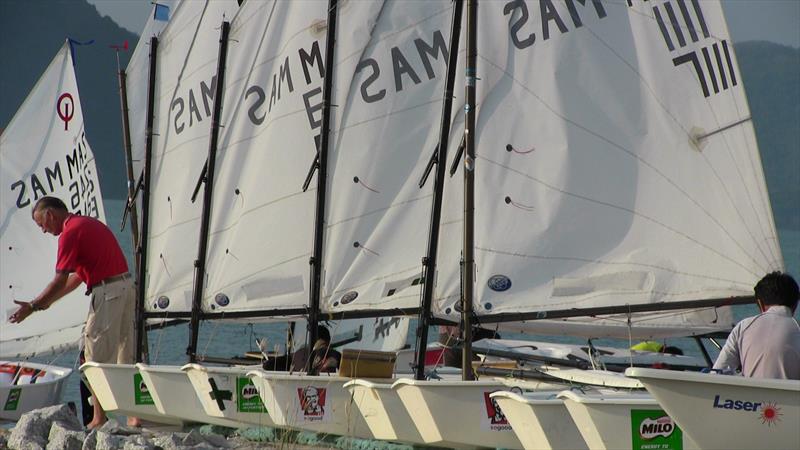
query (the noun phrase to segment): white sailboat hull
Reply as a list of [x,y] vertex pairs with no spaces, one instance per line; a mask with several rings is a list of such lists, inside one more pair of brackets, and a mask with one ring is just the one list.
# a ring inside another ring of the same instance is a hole
[[571,417],[564,405],[564,401],[556,398],[557,391],[532,393],[522,395],[512,392],[502,391],[493,393],[489,396],[498,404],[513,430],[525,449],[530,450],[570,449],[575,450],[588,448]]
[[153,401],[158,412],[166,416],[177,417],[185,421],[211,424],[232,427],[243,427],[244,423],[213,416],[206,414],[200,400],[196,395],[195,390],[186,373],[182,371],[180,366],[152,366],[138,362],[136,366],[149,390]]
[[[72,369],[49,365],[30,363],[22,363],[6,361],[0,361],[0,367],[8,367],[21,365],[20,374],[15,377],[9,373],[1,372],[0,383],[0,421],[17,421],[23,414],[32,410],[49,406],[56,404],[60,401],[65,381],[71,373]],[[32,370],[45,372],[34,379],[29,375],[21,375]]]
[[186,364],[181,369],[186,375],[193,389],[193,394],[198,400],[206,415],[238,424],[237,427],[248,426],[263,426],[268,427],[276,426],[267,409],[263,409],[263,403],[253,402],[253,398],[249,395],[242,395],[242,391],[251,383],[246,375],[253,367],[221,367],[205,366],[198,364]]
[[[634,432],[632,422],[642,414],[662,417],[666,415],[652,396],[642,391],[617,391],[605,389],[591,389],[584,391],[574,390],[562,391],[558,397],[562,400],[571,418],[590,449],[623,449],[640,448],[634,445],[634,439],[653,440],[649,436],[641,437],[638,431]],[[679,438],[676,433],[675,439],[681,442],[681,449],[698,449],[697,445],[684,434]],[[676,431],[670,429],[668,438]],[[639,422],[635,426],[639,431]]]
[[499,417],[493,414],[489,395],[494,392],[512,388],[498,381],[476,381],[472,382],[456,381],[422,381],[403,378],[396,381],[392,387],[397,393],[423,440],[428,444],[465,447],[499,447],[511,449],[523,449],[522,444],[506,420],[494,420]]
[[639,379],[663,408],[696,443],[700,448],[751,449],[800,449],[800,381],[747,378],[732,376],[669,371],[653,369],[634,368],[626,370],[626,375]]
[[360,379],[355,379],[343,385],[351,394],[354,402],[367,424],[370,430],[376,439],[417,444],[424,444],[425,442],[409,414],[391,383],[378,383]]
[[369,439],[374,438],[366,422],[354,404],[351,393],[343,386],[350,378],[335,376],[315,376],[268,372],[261,370],[254,370],[247,373],[255,385],[272,419],[277,426],[303,430]]
[[183,420],[177,417],[167,416],[161,413],[156,407],[148,388],[141,378],[138,368],[132,364],[111,364],[91,362],[86,362],[80,368],[82,374],[86,379],[95,397],[106,412],[135,417],[148,421],[166,424],[182,424]]

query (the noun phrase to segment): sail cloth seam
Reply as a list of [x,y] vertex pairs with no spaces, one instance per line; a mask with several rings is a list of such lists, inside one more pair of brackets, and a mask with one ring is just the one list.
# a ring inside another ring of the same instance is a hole
[[[578,194],[566,191],[537,178],[522,172],[509,166],[476,154],[476,157],[485,161],[491,163],[536,182],[548,188],[568,196],[584,200],[588,202],[624,211],[651,222],[664,228],[704,248],[730,262],[740,267],[754,276],[758,276],[752,270],[736,260],[705,244],[683,232],[673,228],[651,217],[632,209],[606,202],[594,199]],[[750,255],[742,249],[746,256]],[[629,265],[635,263],[625,263]],[[753,260],[756,265],[760,266]],[[579,258],[576,260],[584,260]],[[731,237],[735,243],[736,241]],[[659,266],[652,266],[657,268]],[[681,273],[676,271],[675,273]]]
[[563,256],[554,256],[526,254],[476,246],[476,250],[509,256],[524,258],[550,260],[575,261],[593,263],[601,265],[611,265],[618,266],[623,265],[639,267],[645,267],[673,273],[679,275],[689,276],[709,280],[725,282],[741,286],[748,291],[750,290],[750,285],[736,280],[730,280],[723,278],[691,273],[663,267],[651,264],[628,262],[612,261],[608,261],[586,258]]
[[[570,301],[554,302],[548,303],[548,306],[557,306],[572,307],[598,297],[611,296],[626,296],[646,294],[652,294],[660,296],[660,298],[671,297],[676,297],[687,296],[701,293],[706,294],[716,292],[720,292],[723,296],[730,293],[722,289],[697,291],[696,290],[680,292],[669,292],[652,290],[644,292],[640,291],[615,291],[609,290],[604,292],[581,297],[579,300]],[[492,314],[483,314],[483,316],[492,315],[496,314],[493,309]],[[648,304],[651,302],[635,303],[636,304]],[[536,309],[530,309],[529,312],[536,312]],[[541,310],[543,311],[550,311],[549,310]]]
[[[229,283],[219,287],[214,287],[218,292],[232,287],[237,284],[242,282],[249,278],[264,272],[298,260],[300,259],[309,257],[310,252],[308,252],[276,263],[267,267],[262,268],[249,274],[232,281]],[[212,298],[215,296],[211,294],[207,294],[204,298]]]
[[[634,67],[592,30],[590,26],[586,26],[587,31],[591,34],[633,72],[637,75],[641,84],[647,88],[653,99],[661,108],[683,131],[687,139],[691,141],[693,137],[687,129],[665,106],[655,93],[649,84]],[[762,240],[756,239],[733,199],[725,183],[706,156],[703,152],[702,156],[707,165],[712,172],[723,189],[731,205],[739,216],[740,222],[751,238],[756,244],[756,248],[768,262],[770,257],[765,253],[761,245]],[[710,98],[706,98],[705,102],[718,128],[721,126],[715,111],[711,105]],[[760,214],[755,214],[759,229],[762,235],[768,235],[761,221]],[[726,149],[731,160],[736,162],[727,139],[723,139]],[[752,200],[747,184],[744,185],[752,211],[757,212]],[[736,107],[737,116],[741,117],[735,94],[730,96]],[[653,16],[640,13],[634,9],[629,10],[647,18],[655,20]],[[738,165],[734,163],[740,180],[744,178]],[[681,23],[671,22],[672,26],[684,27]],[[725,40],[713,35],[711,37],[719,42]],[[698,78],[691,70],[687,69],[692,77]],[[771,248],[772,258],[776,257]],[[758,264],[763,271],[767,269]],[[751,169],[753,168],[752,161],[750,161]]]
[[366,280],[361,283],[344,288],[339,289],[334,291],[328,295],[330,297],[340,293],[344,293],[375,282],[378,281],[383,280],[400,275],[406,274],[410,274],[419,271],[419,266],[413,266],[395,272],[372,278],[373,279]]
[[305,193],[301,191],[297,191],[287,195],[268,201],[246,210],[240,214],[239,218],[222,228],[220,228],[210,233],[210,236],[214,236],[231,230],[236,227],[243,218],[259,210],[269,206],[272,206],[283,201],[285,201],[295,197],[304,195]]
[[[731,240],[750,260],[755,265],[763,271],[764,269],[745,249],[739,241],[713,216],[687,192],[679,186],[676,182],[659,170],[645,159],[608,138],[597,133],[571,119],[564,116],[555,110],[549,103],[545,102],[542,98],[507,71],[483,55],[479,55],[483,60],[501,72],[524,90],[530,94],[555,115],[566,122],[591,135],[632,157],[651,170],[672,186],[694,205],[720,229],[728,236]],[[749,269],[736,263],[755,276],[757,275]]]
[[368,211],[360,215],[338,220],[338,221],[330,223],[326,226],[326,229],[330,229],[341,224],[382,212],[404,205],[414,203],[429,198],[434,194],[427,194],[422,196],[413,198],[396,203],[392,203],[386,207]]

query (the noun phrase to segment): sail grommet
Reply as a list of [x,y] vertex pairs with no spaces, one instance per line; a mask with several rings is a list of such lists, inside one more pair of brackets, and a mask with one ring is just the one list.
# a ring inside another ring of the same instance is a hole
[[156,307],[160,309],[166,309],[168,308],[170,303],[170,299],[166,296],[161,295],[163,296],[159,296],[156,302]]
[[349,291],[342,296],[339,303],[342,305],[345,305],[350,303],[354,301],[358,296],[359,295],[357,291]]
[[219,293],[215,295],[214,299],[215,303],[221,307],[224,307],[229,305],[230,304],[230,300],[228,296],[223,293]]

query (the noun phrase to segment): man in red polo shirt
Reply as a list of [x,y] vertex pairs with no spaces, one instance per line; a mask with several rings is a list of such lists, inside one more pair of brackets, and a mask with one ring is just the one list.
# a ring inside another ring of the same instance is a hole
[[[58,236],[58,249],[55,276],[45,289],[31,302],[15,301],[20,307],[11,317],[11,323],[20,323],[35,311],[45,310],[57,300],[74,290],[83,282],[91,294],[91,305],[84,330],[85,360],[103,363],[130,364],[134,362],[134,352],[135,290],[124,255],[111,230],[104,223],[92,218],[71,214],[60,199],[53,197],[42,197],[34,206],[32,212],[33,219],[43,232]],[[97,428],[108,419],[96,398],[93,403],[94,415],[87,428]],[[132,426],[140,425],[137,418],[129,418],[128,424]]]

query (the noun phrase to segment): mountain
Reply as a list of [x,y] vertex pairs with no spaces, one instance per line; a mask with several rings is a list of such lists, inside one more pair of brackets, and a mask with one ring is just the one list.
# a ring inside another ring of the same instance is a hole
[[752,41],[735,44],[735,48],[754,123],[776,223],[778,228],[800,230],[800,49],[767,42]]
[[[86,119],[87,135],[97,158],[103,192],[106,197],[122,198],[126,195],[115,55],[108,46],[128,40],[133,48],[138,38],[106,17],[101,17],[95,8],[84,0],[0,0],[0,29],[4,30],[0,43],[0,59],[3,63],[0,73],[0,129],[5,126],[67,36],[80,41],[95,39],[94,45],[76,47],[76,67]],[[745,85],[760,147],[771,200],[778,228],[800,230],[800,107],[800,49],[767,42],[742,42],[734,45]],[[128,53],[121,53],[123,68],[127,61]]]
[[[0,62],[0,129],[5,128],[67,37],[83,42],[93,39],[95,44],[75,47],[75,67],[84,112],[87,137],[96,157],[103,195],[107,197],[124,198],[126,194],[125,164],[122,141],[120,108],[115,51],[108,46],[128,40],[131,47],[135,46],[138,36],[120,27],[108,17],[101,17],[95,7],[83,0],[0,0]],[[120,53],[122,68],[127,64],[128,53]]]

